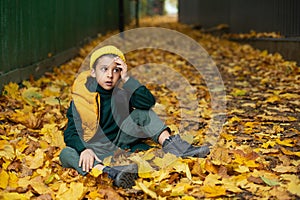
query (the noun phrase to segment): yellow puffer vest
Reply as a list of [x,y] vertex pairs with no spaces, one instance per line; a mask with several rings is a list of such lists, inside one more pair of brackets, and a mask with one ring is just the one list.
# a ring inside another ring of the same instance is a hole
[[72,89],[72,96],[77,112],[78,112],[82,122],[83,137],[82,139],[87,142],[89,140],[95,135],[99,126],[100,116],[100,94],[96,92],[92,92],[87,89],[86,84],[87,80],[90,75],[90,70],[80,73],[74,82]]

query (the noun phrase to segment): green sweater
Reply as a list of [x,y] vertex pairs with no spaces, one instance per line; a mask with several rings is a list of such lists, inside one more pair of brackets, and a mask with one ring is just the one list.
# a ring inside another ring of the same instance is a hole
[[[98,85],[96,90],[100,95],[100,126],[104,134],[112,141],[113,141],[119,131],[119,127],[113,116],[112,111],[112,106],[114,106],[114,102],[112,103],[113,90],[108,91],[104,89]],[[139,83],[138,81],[131,77],[123,86],[124,91],[130,96],[129,105],[129,109],[132,108],[149,110],[155,103],[155,98],[147,88]],[[75,121],[78,121],[72,112],[77,112],[73,102],[71,102],[70,106],[67,112],[68,123],[66,129],[64,132],[64,140],[66,145],[73,148],[79,153],[86,149],[84,143],[81,139],[77,129],[76,130]]]

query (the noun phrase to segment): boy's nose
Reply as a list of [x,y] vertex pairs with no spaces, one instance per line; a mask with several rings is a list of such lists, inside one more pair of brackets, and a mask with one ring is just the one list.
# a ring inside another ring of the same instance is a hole
[[107,77],[112,77],[113,72],[111,71],[113,70],[107,70]]

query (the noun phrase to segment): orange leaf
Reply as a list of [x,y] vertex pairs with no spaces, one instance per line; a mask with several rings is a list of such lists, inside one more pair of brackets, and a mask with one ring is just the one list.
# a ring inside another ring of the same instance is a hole
[[225,165],[231,162],[231,156],[229,154],[229,150],[225,148],[216,148],[211,154],[212,160],[211,162],[216,165]]
[[214,166],[210,160],[206,160],[205,165],[205,170],[212,173],[216,173],[214,174],[218,173],[218,171],[217,167]]

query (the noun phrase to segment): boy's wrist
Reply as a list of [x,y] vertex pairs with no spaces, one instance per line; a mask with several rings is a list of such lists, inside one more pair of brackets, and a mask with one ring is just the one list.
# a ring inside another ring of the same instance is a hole
[[124,83],[128,81],[130,77],[131,76],[127,76],[123,78],[122,79]]

